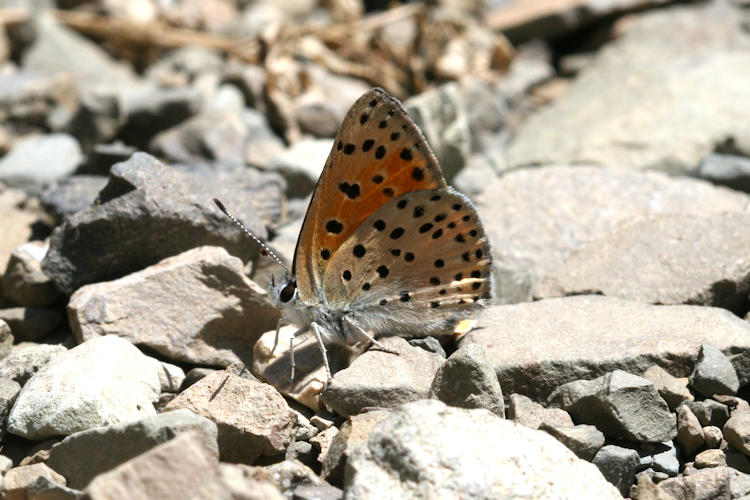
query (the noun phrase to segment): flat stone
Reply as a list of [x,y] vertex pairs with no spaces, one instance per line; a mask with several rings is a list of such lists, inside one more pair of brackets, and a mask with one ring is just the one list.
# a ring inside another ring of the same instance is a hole
[[674,377],[664,369],[657,365],[651,365],[643,374],[643,378],[652,382],[662,398],[666,401],[669,407],[673,412],[683,401],[693,401],[694,397],[687,387],[688,382],[687,378],[680,378]]
[[430,390],[430,397],[438,399],[451,406],[466,408],[485,408],[501,417],[505,418],[503,395],[494,368],[487,360],[483,348],[477,344],[466,344],[451,355],[440,367],[437,371]]
[[673,477],[679,474],[682,464],[679,459],[677,448],[672,440],[668,440],[660,443],[650,443],[640,444],[637,449],[640,458],[641,468],[650,468],[654,473],[665,474],[669,477]]
[[739,191],[750,192],[750,159],[743,156],[713,153],[710,153],[703,158],[693,174],[698,177],[709,181],[715,184],[725,186]]
[[267,233],[258,214],[271,213],[272,207],[263,204],[281,193],[280,181],[274,174],[263,174],[247,169],[243,179],[233,176],[233,183],[223,183],[220,174],[209,178],[201,173],[186,173],[165,166],[149,155],[137,152],[129,161],[112,166],[108,184],[101,192],[97,204],[85,210],[75,213],[53,231],[49,250],[41,268],[68,295],[85,284],[118,278],[156,263],[162,259],[201,245],[216,245],[225,247],[232,254],[247,260],[258,256],[258,247],[216,208],[210,200],[214,197],[222,199],[233,214],[261,239],[267,239]]
[[683,455],[688,458],[692,457],[705,443],[703,430],[697,418],[687,405],[681,405],[677,410],[677,435],[676,440]]
[[[617,38],[599,51],[593,61],[582,70],[563,96],[524,120],[508,150],[509,168],[535,164],[584,162],[642,169],[656,169],[686,173],[693,170],[703,156],[714,150],[717,144],[734,141],[747,152],[746,138],[737,132],[747,129],[750,112],[750,89],[741,84],[750,78],[750,39],[741,27],[742,11],[724,2],[664,9],[632,18]],[[717,74],[731,75],[719,82],[714,81]]]
[[724,213],[704,217],[673,215],[658,216],[628,225],[582,247],[568,257],[564,265],[544,278],[533,291],[536,298],[593,293],[653,304],[687,304],[723,307],[739,314],[747,309],[750,286],[750,259],[746,259],[746,250],[750,243],[750,214]]
[[51,469],[43,463],[38,463],[14,468],[9,470],[2,479],[2,495],[5,500],[25,500],[27,497],[27,490],[31,483],[40,477],[45,477],[61,485],[65,485],[65,478]]
[[693,372],[690,376],[689,380],[691,385],[699,392],[706,397],[710,397],[716,394],[727,395],[732,395],[736,393],[739,388],[739,380],[732,364],[728,358],[716,347],[709,344],[701,345],[701,348]]
[[5,296],[17,305],[31,307],[40,307],[49,306],[59,299],[61,295],[52,282],[41,270],[41,261],[46,253],[48,246],[34,243],[26,243],[13,251],[2,279],[2,290]]
[[335,374],[333,381],[323,393],[322,397],[326,404],[337,413],[345,416],[358,414],[366,407],[392,408],[406,402],[427,398],[433,380],[438,369],[445,362],[441,357],[410,345],[407,341],[399,337],[384,337],[380,341],[385,347],[397,351],[398,355],[374,349],[369,350],[354,360],[349,367]]
[[586,423],[594,425],[608,437],[617,438],[638,442],[659,442],[674,438],[676,434],[675,421],[666,404],[650,382],[642,378],[620,370],[615,371],[593,380],[583,380],[566,383],[556,390],[548,397],[549,404],[566,410],[576,422]]
[[597,453],[592,462],[600,471],[606,480],[616,487],[622,496],[627,496],[635,477],[635,474],[640,465],[640,459],[638,453],[634,450],[613,445],[605,445]]
[[616,298],[597,296],[575,296],[521,304],[490,307],[479,318],[479,328],[468,333],[459,343],[480,343],[484,348],[488,359],[494,366],[504,394],[520,393],[542,401],[556,388],[569,381],[600,376],[616,368],[633,373],[642,373],[655,362],[676,376],[687,376],[692,370],[701,344],[712,344],[726,352],[746,350],[750,345],[750,324],[723,309],[694,306],[658,306],[625,301]]
[[703,401],[687,402],[685,403],[696,416],[702,426],[713,425],[722,428],[729,418],[729,409],[726,405],[713,400],[708,399]]
[[155,414],[153,404],[158,398],[160,386],[158,375],[158,366],[130,343],[118,337],[110,335],[93,339],[61,354],[45,365],[24,385],[8,418],[7,432],[29,439],[38,440],[53,436],[66,435],[98,426],[117,423]]
[[13,307],[15,308],[0,309],[0,320],[4,321],[10,328],[16,341],[29,341],[34,342],[42,339],[54,331],[64,319],[64,315],[56,309],[41,308],[35,307]]
[[76,139],[66,134],[47,134],[33,137],[19,141],[0,161],[0,181],[10,186],[29,187],[53,181],[72,173],[83,159],[82,152]]
[[443,347],[438,339],[434,337],[430,336],[426,336],[426,337],[410,339],[408,340],[409,344],[415,347],[418,347],[432,353],[436,354],[445,359],[447,355]]
[[592,461],[594,457],[605,443],[605,438],[603,434],[593,426],[584,424],[573,426],[551,426],[543,422],[539,429],[546,432],[562,443],[572,451],[580,458],[587,461]]
[[322,464],[321,477],[332,484],[343,485],[344,481],[345,466],[352,453],[360,446],[366,442],[374,428],[387,418],[390,412],[381,410],[375,410],[352,416],[342,426],[331,442]]
[[511,394],[509,398],[508,413],[508,418],[519,424],[532,429],[538,429],[543,425],[555,427],[573,427],[574,424],[569,414],[564,410],[557,408],[547,408],[525,396],[520,394]]
[[0,377],[6,377],[12,379],[18,383],[23,385],[41,368],[68,350],[62,345],[58,344],[39,344],[26,342],[22,342],[13,346],[9,355],[0,360]]
[[266,384],[232,375],[224,371],[219,371],[205,377],[182,392],[165,406],[165,411],[186,408],[215,422],[218,428],[219,453],[222,461],[230,461],[251,464],[262,456],[275,456],[282,455],[294,435],[296,418],[284,399],[274,388]]
[[[531,498],[560,498],[568,496],[577,498],[620,499],[618,492],[605,481],[592,465],[578,458],[563,445],[549,435],[501,419],[487,410],[454,408],[435,400],[408,403],[398,408],[371,433],[367,442],[353,453],[348,462],[345,490],[348,498],[355,499],[379,497],[386,490],[392,498],[423,498],[454,497],[459,491],[478,498],[511,498],[523,496]],[[503,443],[503,446],[487,446],[488,443]],[[582,490],[580,484],[588,485]]]
[[65,217],[90,207],[107,183],[107,177],[99,175],[72,175],[58,180],[45,189],[40,195],[40,200],[44,208],[55,217],[56,221],[61,222]]
[[250,347],[263,332],[275,327],[280,313],[269,298],[268,293],[245,276],[242,262],[221,247],[199,247],[166,259],[143,270],[113,281],[83,286],[74,293],[68,305],[68,314],[71,328],[79,343],[103,335],[115,334],[137,345],[145,346],[170,359],[196,364],[226,366],[248,356]]
[[696,454],[694,464],[696,468],[700,469],[713,467],[726,466],[726,457],[724,452],[719,449],[708,449]]
[[[632,223],[642,218],[665,214],[706,216],[724,212],[746,212],[750,197],[694,179],[672,177],[656,172],[643,172],[607,167],[577,166],[547,166],[533,169],[519,169],[485,181],[485,194],[476,197],[479,212],[493,247],[500,298],[510,297],[517,301],[529,300],[530,290],[539,280],[563,265],[569,256],[584,245],[602,238],[622,225]],[[527,228],[544,228],[532,232]]]
[[157,446],[185,433],[193,433],[206,451],[218,461],[217,428],[215,423],[186,409],[180,409],[159,414],[134,421],[86,430],[70,435],[51,448],[49,457],[46,462],[52,469],[66,477],[68,486],[81,490],[97,475],[112,469],[129,460]]
[[85,490],[87,497],[93,500],[116,498],[210,498],[202,494],[203,489],[210,489],[214,479],[218,472],[218,459],[210,450],[205,448],[204,443],[192,433],[188,432],[180,435],[145,452],[107,472],[100,474],[89,483]]

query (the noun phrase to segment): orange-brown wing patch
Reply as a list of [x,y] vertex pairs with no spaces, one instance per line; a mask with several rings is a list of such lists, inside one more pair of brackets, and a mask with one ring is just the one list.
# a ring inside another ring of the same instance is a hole
[[318,301],[322,291],[322,277],[328,264],[343,242],[374,212],[390,200],[408,192],[443,188],[446,184],[438,164],[422,133],[406,113],[400,103],[381,89],[373,89],[355,102],[343,122],[315,190],[305,218],[297,245],[293,270],[302,301],[309,304]]

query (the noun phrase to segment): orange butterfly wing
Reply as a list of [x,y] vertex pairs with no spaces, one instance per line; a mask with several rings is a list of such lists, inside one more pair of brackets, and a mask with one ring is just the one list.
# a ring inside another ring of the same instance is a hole
[[447,185],[438,164],[422,133],[409,117],[400,102],[381,89],[375,88],[365,94],[353,104],[343,122],[317,184],[305,217],[295,251],[292,273],[296,280],[300,300],[308,305],[320,302],[322,298],[322,278],[332,256],[366,218],[391,199],[408,192],[439,189]]

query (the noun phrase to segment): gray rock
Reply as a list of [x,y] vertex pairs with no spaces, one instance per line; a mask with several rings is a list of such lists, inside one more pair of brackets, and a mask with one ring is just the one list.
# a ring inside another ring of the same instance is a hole
[[[586,244],[604,237],[616,228],[642,218],[663,214],[699,215],[703,217],[723,212],[745,212],[750,199],[747,195],[713,186],[706,182],[692,179],[670,177],[656,172],[640,172],[624,169],[577,166],[552,166],[532,169],[519,169],[485,181],[485,194],[477,198],[478,210],[493,247],[497,268],[496,276],[500,298],[510,296],[519,301],[528,300],[530,294],[524,297],[523,293],[548,274],[564,264],[569,255]],[[545,230],[529,231],[530,227],[543,227]],[[546,196],[537,196],[542,191]]]
[[573,416],[574,421],[595,425],[605,436],[639,442],[659,442],[671,439],[676,435],[675,420],[664,401],[649,381],[623,371],[618,370],[593,380],[570,382],[561,386],[550,395],[548,400],[551,405],[564,409]]
[[283,152],[285,148],[284,144],[281,140],[272,130],[265,115],[257,110],[248,108],[242,111],[241,117],[247,131],[244,149],[244,158],[247,163],[252,166],[262,168],[268,168],[272,164],[272,160]]
[[13,307],[15,308],[0,309],[0,320],[4,321],[10,328],[16,341],[38,341],[54,331],[60,325],[65,316],[59,311],[55,309],[51,309],[32,307]]
[[623,496],[627,496],[635,477],[635,474],[640,465],[640,459],[638,453],[634,450],[613,445],[605,445],[597,453],[592,462],[599,470],[607,481],[614,485]]
[[407,341],[399,337],[387,337],[379,340],[385,347],[397,351],[398,355],[374,349],[369,350],[354,360],[349,367],[335,374],[333,381],[323,393],[322,397],[326,404],[340,415],[356,415],[366,407],[391,408],[407,402],[427,398],[432,382],[438,369],[445,362],[439,356],[409,345]]
[[718,448],[721,446],[723,438],[722,430],[715,426],[707,426],[702,429],[704,441],[707,448]]
[[666,401],[671,411],[673,411],[684,401],[693,401],[694,397],[687,388],[687,378],[676,378],[658,365],[651,365],[643,374],[643,378],[652,382],[662,398]]
[[[219,474],[210,489],[205,495],[206,498],[261,500],[286,500],[274,483],[271,474],[259,467],[252,467],[240,464],[219,463]],[[204,488],[203,491],[209,488]]]
[[116,61],[93,42],[73,31],[57,23],[51,15],[34,16],[35,37],[33,44],[23,52],[21,63],[23,69],[46,74],[68,73],[73,75],[78,85],[85,89],[97,88],[118,89],[135,83],[136,77],[131,68],[125,64]]
[[11,136],[21,136],[31,133],[44,133],[53,130],[57,131],[57,119],[52,117],[71,117],[79,107],[79,94],[73,77],[67,73],[63,73],[51,75],[21,70],[0,75],[0,122],[4,131]]
[[738,498],[747,493],[741,485],[745,482],[747,475],[729,468],[722,466],[699,470],[691,474],[668,479],[658,483],[658,489],[662,492],[669,495],[673,498],[679,498],[689,500],[709,500],[722,498],[731,499]]
[[[739,147],[747,149],[746,138],[737,132],[747,128],[750,111],[750,90],[740,84],[750,77],[744,70],[750,67],[750,38],[741,29],[741,12],[726,3],[713,3],[698,7],[677,7],[639,16],[582,71],[564,95],[523,122],[508,152],[509,168],[533,164],[582,162],[645,169],[658,169],[676,172],[690,172],[704,155],[714,150],[716,144],[734,140]],[[716,74],[730,74],[718,84],[713,80]]]
[[41,475],[29,483],[26,490],[26,495],[29,500],[78,500],[83,498],[83,492],[60,484],[45,476]]
[[573,427],[574,424],[569,414],[565,411],[558,408],[547,408],[525,396],[520,394],[511,394],[509,398],[508,411],[508,418],[519,424],[523,425],[532,429],[538,429],[543,425],[557,428],[560,427]]
[[373,430],[384,420],[388,417],[389,411],[377,410],[354,415],[342,425],[340,430],[332,440],[327,453],[322,461],[321,477],[332,484],[343,485],[344,481],[345,466],[350,456],[357,448],[365,443]]
[[181,387],[180,392],[186,389],[192,385],[199,381],[203,378],[217,371],[216,369],[200,367],[196,367],[188,371]]
[[14,340],[10,326],[4,321],[0,318],[0,359],[7,357],[11,352]]
[[734,411],[723,427],[723,436],[727,443],[737,451],[750,456],[750,411]]
[[[687,376],[692,369],[701,344],[709,343],[727,351],[747,350],[750,337],[750,325],[723,309],[693,306],[656,306],[624,301],[615,298],[596,296],[578,296],[558,299],[550,299],[524,304],[489,307],[479,318],[479,328],[468,333],[459,343],[480,343],[485,349],[488,359],[494,366],[504,394],[521,393],[538,400],[545,400],[549,393],[561,384],[574,380],[599,376],[617,368],[633,373],[642,373],[657,360],[662,367],[677,376]],[[511,343],[501,340],[513,338]]]
[[725,453],[719,449],[709,449],[698,453],[695,457],[694,465],[697,469],[701,469],[713,467],[727,466]]
[[163,84],[163,82],[181,80],[188,83],[203,73],[219,74],[224,66],[224,59],[218,51],[203,46],[188,46],[169,51],[148,67],[144,73],[146,78],[156,84]]
[[685,403],[696,416],[702,426],[713,425],[722,428],[729,418],[729,410],[727,406],[716,401],[707,399],[699,402],[687,402]]
[[503,395],[494,368],[487,360],[483,348],[477,344],[466,344],[451,355],[438,369],[431,386],[429,396],[438,399],[451,406],[466,408],[484,408],[505,419]]
[[178,366],[165,362],[159,361],[161,368],[159,371],[159,375],[162,392],[171,392],[175,393],[179,391],[185,379],[185,373],[183,369]]
[[332,139],[304,139],[294,143],[286,150],[271,160],[268,168],[281,174],[287,182],[287,196],[291,198],[303,198],[312,193],[333,145]]
[[29,242],[19,247],[12,253],[2,279],[2,290],[5,296],[17,305],[29,307],[40,307],[49,306],[62,296],[49,277],[45,275],[41,269],[41,262],[45,255],[48,247]]
[[242,262],[220,247],[199,247],[166,259],[150,267],[117,280],[83,286],[74,293],[68,305],[69,322],[77,340],[82,342],[98,336],[115,334],[137,345],[144,345],[170,359],[197,364],[226,366],[249,356],[249,346],[253,345],[261,334],[274,328],[279,317],[279,312],[268,297],[268,293],[244,275]]
[[697,418],[687,405],[681,405],[677,410],[677,434],[676,441],[680,447],[682,454],[687,458],[693,457],[695,454],[705,443],[703,430]]
[[5,421],[21,389],[21,385],[12,379],[4,377],[0,377],[0,438],[5,434]]
[[639,446],[638,451],[640,458],[642,468],[647,467],[656,472],[666,474],[670,477],[676,476],[680,472],[681,464],[677,454],[677,449],[672,441],[667,441],[660,443],[650,443]]
[[703,344],[701,348],[693,373],[690,376],[690,383],[695,389],[706,397],[710,397],[716,394],[727,394],[732,395],[736,393],[739,388],[739,381],[736,373],[729,359],[715,346],[708,344]]
[[[381,498],[386,491],[390,498],[424,498],[455,497],[458,492],[476,498],[544,498],[572,496],[578,498],[621,498],[615,489],[604,480],[591,464],[579,459],[563,445],[545,433],[531,430],[500,418],[486,410],[453,408],[435,400],[409,403],[398,408],[371,433],[367,442],[352,454],[347,464],[345,492],[350,499]],[[488,443],[503,443],[503,446],[488,446]]]
[[12,379],[23,386],[36,372],[49,362],[66,352],[67,350],[62,344],[41,344],[22,342],[13,347],[9,355],[0,361],[0,377],[4,377]]
[[51,182],[74,172],[77,166],[81,163],[83,158],[79,144],[74,138],[66,134],[49,134],[32,137],[18,142],[0,161],[0,181],[10,186],[29,187],[44,183]]
[[466,165],[471,149],[471,133],[465,104],[458,83],[452,82],[429,90],[411,98],[404,103],[408,113],[422,130],[435,154],[446,177],[449,181]]
[[214,160],[218,162],[232,164],[244,164],[246,136],[248,132],[243,121],[238,113],[222,109],[213,109],[202,113],[171,128],[160,133],[150,142],[149,150],[155,154],[173,161],[190,163],[204,159]]
[[11,500],[19,500],[28,498],[28,487],[41,477],[45,477],[58,484],[65,485],[65,478],[54,471],[41,462],[34,464],[16,467],[8,471],[3,477],[1,494],[4,499]]
[[45,209],[53,215],[58,222],[62,222],[64,218],[91,206],[99,193],[107,183],[107,177],[95,175],[74,175],[60,179],[51,185],[41,193],[40,200]]
[[62,354],[44,366],[24,385],[8,418],[8,432],[29,439],[39,440],[50,436],[67,435],[93,427],[121,422],[155,414],[153,404],[158,398],[160,386],[158,374],[158,366],[130,343],[118,337],[110,335],[93,339]]
[[110,89],[97,90],[92,88],[82,93],[80,105],[75,114],[65,126],[64,131],[77,138],[84,152],[89,152],[98,144],[110,141],[117,135],[124,121],[124,117],[122,113],[120,100],[116,94]]
[[276,487],[287,498],[296,498],[296,492],[298,488],[310,486],[330,486],[327,482],[320,479],[314,471],[297,460],[285,460],[264,468],[264,470]]
[[49,457],[45,463],[67,479],[67,485],[73,488],[82,489],[96,476],[113,468],[167,441],[185,433],[193,433],[201,443],[202,447],[218,461],[217,428],[215,423],[186,409],[181,409],[143,418],[139,420],[86,430],[70,435],[51,448]]
[[443,358],[447,358],[447,354],[440,343],[435,337],[428,336],[421,338],[409,339],[408,341],[410,345],[421,348],[427,351],[438,355]]
[[745,259],[746,250],[750,243],[750,214],[726,213],[704,217],[673,215],[658,216],[630,224],[580,248],[570,256],[563,266],[545,277],[537,286],[534,292],[536,298],[594,293],[654,304],[689,304],[722,307],[739,314],[745,310],[750,286],[750,262]]
[[261,205],[271,199],[280,199],[280,186],[274,182],[275,177],[247,170],[245,180],[237,178],[229,185],[195,174],[185,174],[166,167],[149,155],[140,153],[112,168],[108,184],[99,195],[99,204],[73,215],[53,231],[49,251],[42,265],[43,271],[53,279],[60,289],[69,294],[84,284],[117,278],[155,263],[164,258],[204,244],[225,246],[232,254],[248,259],[258,255],[258,247],[252,242],[213,205],[210,198],[217,197],[262,240],[268,238],[263,223],[257,215],[274,211]]
[[605,443],[605,438],[603,434],[593,426],[584,424],[573,426],[554,426],[542,423],[539,429],[546,432],[554,437],[572,451],[580,458],[590,462]]
[[714,153],[710,153],[703,158],[693,174],[697,177],[707,180],[715,184],[729,187],[736,190],[750,192],[750,158],[740,156]]
[[218,441],[221,460],[251,464],[262,456],[275,456],[282,455],[295,434],[295,415],[281,395],[272,386],[253,380],[242,378],[221,370],[205,377],[182,392],[165,406],[165,411],[186,408],[215,422],[218,428]]
[[98,475],[89,483],[85,490],[87,498],[95,499],[118,498],[211,498],[206,491],[213,487],[213,481],[218,472],[218,461],[216,456],[203,440],[194,433],[187,432],[165,442],[104,473]]

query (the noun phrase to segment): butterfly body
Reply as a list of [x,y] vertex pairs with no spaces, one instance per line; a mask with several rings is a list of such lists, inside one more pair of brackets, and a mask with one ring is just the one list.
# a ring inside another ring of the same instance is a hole
[[324,345],[355,343],[382,335],[406,336],[445,333],[456,323],[490,301],[494,292],[490,247],[477,213],[468,198],[449,187],[426,140],[399,102],[381,89],[373,89],[355,102],[343,122],[315,189],[298,239],[292,268],[278,284],[272,284],[271,293],[282,310],[282,321],[300,326],[298,333],[311,328],[317,337],[330,379]]

